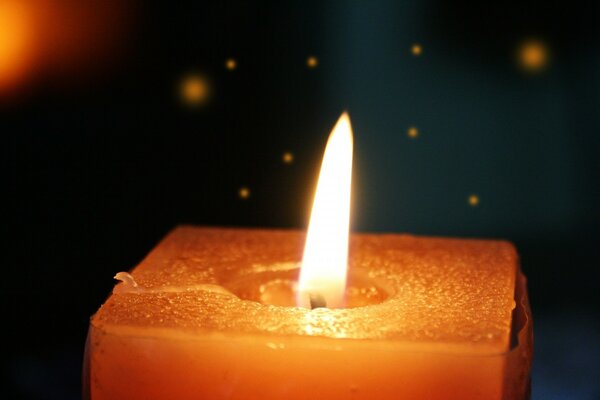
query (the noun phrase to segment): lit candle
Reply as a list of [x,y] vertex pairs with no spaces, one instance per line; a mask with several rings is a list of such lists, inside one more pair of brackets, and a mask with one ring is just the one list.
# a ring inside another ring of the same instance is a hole
[[516,252],[510,243],[499,241],[451,239],[393,235],[356,234],[348,238],[352,149],[352,136],[349,118],[344,113],[331,134],[325,154],[306,241],[304,233],[296,231],[179,227],[172,232],[130,273],[116,274],[121,283],[91,320],[86,353],[84,395],[94,400],[143,399],[483,399],[527,399],[532,345],[532,328],[524,278],[519,270]]

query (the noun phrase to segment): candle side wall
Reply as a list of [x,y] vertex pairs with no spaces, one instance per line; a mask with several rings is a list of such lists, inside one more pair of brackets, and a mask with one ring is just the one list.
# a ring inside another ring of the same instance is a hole
[[285,337],[263,342],[245,339],[184,341],[110,334],[91,327],[91,362],[90,385],[93,400],[146,399],[195,399],[200,398],[223,399],[276,399],[303,400],[307,397],[337,399],[390,399],[459,398],[465,400],[502,400],[503,376],[506,358],[502,356],[467,356],[421,352],[411,352],[375,349],[367,344],[346,345],[343,352],[327,345],[306,347],[286,346]]

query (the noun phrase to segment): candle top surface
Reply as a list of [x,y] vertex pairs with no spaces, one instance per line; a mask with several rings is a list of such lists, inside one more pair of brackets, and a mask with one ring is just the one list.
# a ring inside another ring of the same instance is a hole
[[92,319],[93,326],[115,334],[196,338],[228,338],[243,337],[264,338],[268,341],[323,338],[348,339],[336,343],[363,342],[408,346],[412,349],[483,354],[499,354],[509,349],[516,277],[518,272],[518,258],[513,245],[505,241],[424,237],[393,234],[353,234],[350,240],[349,271],[360,274],[387,292],[387,298],[380,303],[345,309],[310,309],[267,305],[240,295],[245,287],[263,287],[259,285],[285,277],[296,279],[305,239],[305,231],[209,228],[182,226],[173,230],[131,273],[132,279],[124,279]]

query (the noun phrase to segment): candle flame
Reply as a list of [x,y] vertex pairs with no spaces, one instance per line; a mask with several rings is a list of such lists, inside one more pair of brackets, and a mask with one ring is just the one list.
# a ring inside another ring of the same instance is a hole
[[353,141],[352,129],[349,116],[345,111],[338,120],[329,137],[323,159],[312,210],[299,280],[297,300],[298,306],[310,308],[322,307],[337,308],[344,307],[344,299],[347,269],[352,163]]

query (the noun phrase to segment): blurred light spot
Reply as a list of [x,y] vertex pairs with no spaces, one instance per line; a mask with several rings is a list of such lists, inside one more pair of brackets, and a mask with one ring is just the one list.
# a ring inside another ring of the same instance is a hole
[[282,161],[286,164],[290,164],[292,163],[294,159],[294,155],[290,152],[284,152],[282,156]]
[[318,61],[317,57],[313,56],[309,56],[306,61],[306,63],[307,67],[312,69],[317,67],[318,63]]
[[0,91],[17,83],[26,73],[30,63],[31,59],[33,43],[33,32],[34,26],[30,7],[28,8],[26,3],[21,1],[5,0],[0,0]]
[[538,72],[542,70],[548,65],[549,53],[547,46],[541,41],[533,39],[529,39],[520,44],[518,48],[518,61],[521,68],[526,71],[531,72]]
[[210,90],[209,89],[209,85],[206,79],[200,76],[196,75],[192,75],[184,78],[181,84],[181,94],[183,99],[187,104],[192,105],[198,105],[204,103],[208,99]]
[[[137,0],[126,1],[118,0],[88,0],[84,1],[62,0],[0,0],[0,95],[5,90],[19,89],[27,83],[43,80],[58,83],[63,86],[71,86],[96,74],[118,66],[127,57],[131,25],[136,7]],[[92,83],[98,82],[95,75]]]
[[237,67],[237,61],[233,58],[228,58],[225,63],[225,66],[227,70],[232,71],[236,69]]
[[250,196],[250,189],[244,186],[239,189],[238,194],[241,199],[244,200],[248,199]]
[[480,201],[479,196],[474,194],[472,194],[468,197],[468,201],[469,205],[474,207],[479,205]]
[[416,43],[412,45],[411,50],[411,51],[414,56],[418,56],[421,55],[422,51],[422,47],[420,44]]
[[418,129],[416,127],[412,126],[407,131],[407,135],[408,137],[413,139],[418,137],[419,133]]

